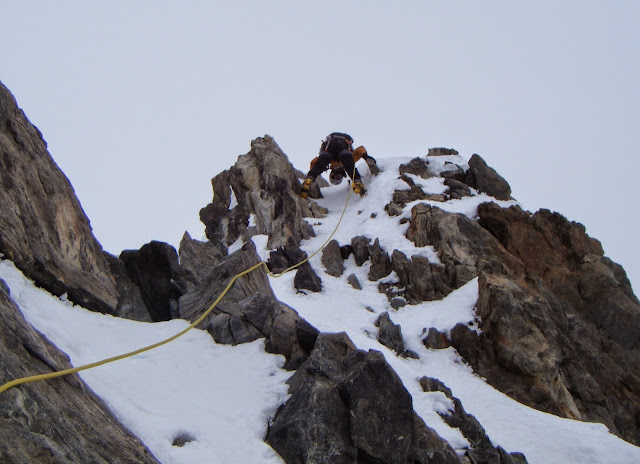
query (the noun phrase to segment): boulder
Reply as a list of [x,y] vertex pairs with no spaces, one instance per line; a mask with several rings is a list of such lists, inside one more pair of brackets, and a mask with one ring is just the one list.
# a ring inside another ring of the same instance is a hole
[[47,145],[38,129],[31,124],[7,88],[0,82],[0,252],[38,285],[58,296],[66,293],[71,301],[88,309],[116,315],[118,296],[115,280],[101,246],[93,235],[90,223],[81,206],[69,181],[56,164],[47,150]]
[[427,156],[458,156],[459,152],[454,149],[447,148],[441,147],[436,147],[434,148],[430,148],[429,147]]
[[402,354],[405,350],[401,327],[393,323],[390,318],[389,313],[385,311],[386,312],[381,313],[374,325],[379,328],[378,341],[382,344],[398,354]]
[[352,237],[351,243],[351,247],[354,258],[357,265],[361,266],[368,260],[370,256],[370,252],[369,247],[370,239],[362,236]]
[[399,172],[402,178],[409,178],[404,175],[406,174],[410,174],[418,176],[427,179],[433,177],[433,174],[429,171],[428,162],[424,158],[416,157],[406,164],[401,164],[399,167]]
[[178,261],[178,255],[175,249],[171,245],[161,242],[153,241],[136,250],[126,250],[121,253],[120,259],[124,264],[130,279],[139,287],[143,300],[153,322],[170,320],[177,316],[177,300],[186,290],[186,280]]
[[294,286],[296,289],[301,291],[306,290],[313,292],[318,292],[322,291],[322,282],[320,278],[313,269],[309,262],[304,262],[296,271],[294,279]]
[[379,352],[357,350],[349,338],[344,334],[320,334],[311,355],[289,380],[291,397],[279,409],[269,427],[266,440],[287,462],[346,463],[362,462],[407,463],[461,463],[455,451],[421,420],[413,410],[411,396]]
[[362,290],[362,287],[356,275],[354,274],[350,274],[347,279],[348,282],[354,289],[358,290]]
[[470,186],[499,200],[511,200],[511,189],[507,181],[503,178],[492,168],[488,165],[481,156],[474,154],[469,161],[469,169],[465,181]]
[[331,240],[323,250],[321,259],[322,263],[325,267],[327,274],[337,277],[340,277],[344,271],[344,266],[343,257],[340,246],[336,240]]
[[388,254],[381,248],[378,237],[376,238],[373,245],[369,246],[369,254],[371,262],[371,265],[368,277],[370,281],[376,281],[387,276],[392,272],[391,262]]
[[445,349],[451,346],[451,342],[445,333],[443,333],[432,327],[428,331],[427,335],[422,341],[425,346],[430,349]]

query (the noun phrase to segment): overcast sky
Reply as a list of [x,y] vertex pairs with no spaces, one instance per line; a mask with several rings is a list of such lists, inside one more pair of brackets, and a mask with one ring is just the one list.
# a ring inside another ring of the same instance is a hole
[[34,0],[4,4],[0,21],[0,80],[11,90],[31,121],[41,130],[57,163],[70,179],[103,247],[114,254],[157,239],[177,246],[185,230],[201,239],[198,211],[212,199],[210,179],[249,151],[251,139],[268,134],[274,137],[297,168],[306,172],[322,138],[331,131],[347,131],[375,157],[424,156],[430,146],[455,148],[467,159],[477,152],[510,183],[515,198],[529,211],[547,207],[585,225],[589,234],[601,241],[608,256],[624,266],[637,292],[640,287],[640,248],[637,243],[640,154],[640,32],[640,1],[545,0],[541,1],[324,1],[116,1],[103,2]]

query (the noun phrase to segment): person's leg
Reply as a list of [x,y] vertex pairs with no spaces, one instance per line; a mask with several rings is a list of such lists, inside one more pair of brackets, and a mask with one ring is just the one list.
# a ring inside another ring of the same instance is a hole
[[366,190],[360,176],[359,171],[355,168],[355,164],[351,151],[345,150],[340,153],[339,158],[344,167],[345,171],[352,179],[352,188],[354,192],[362,196],[366,193]]
[[361,179],[360,175],[358,171],[355,167],[355,164],[353,158],[352,153],[347,150],[344,150],[339,154],[338,159],[342,164],[346,173],[354,180],[359,180]]
[[316,162],[313,166],[308,173],[307,177],[310,177],[315,182],[316,177],[328,169],[329,164],[331,160],[331,155],[325,151],[321,151]]
[[328,169],[329,164],[332,158],[330,154],[325,151],[321,151],[315,163],[311,168],[302,184],[300,196],[303,198],[307,198],[309,190],[312,184],[319,175],[323,172]]

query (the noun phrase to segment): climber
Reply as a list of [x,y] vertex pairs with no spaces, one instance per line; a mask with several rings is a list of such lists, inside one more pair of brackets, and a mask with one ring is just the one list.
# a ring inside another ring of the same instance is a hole
[[323,141],[319,152],[319,156],[313,159],[310,165],[310,169],[302,185],[301,196],[306,199],[310,187],[318,175],[330,168],[331,172],[329,177],[332,184],[339,184],[346,175],[353,178],[352,188],[355,193],[363,195],[367,192],[358,171],[355,167],[355,162],[362,158],[369,162],[375,163],[375,159],[369,156],[365,148],[361,146],[353,150],[352,146],[353,142],[352,137],[344,133],[333,132]]
[[[354,163],[357,163],[360,159],[364,159],[368,166],[371,173],[375,175],[380,172],[379,168],[377,167],[376,160],[368,154],[366,150],[362,145],[357,148],[352,152]],[[329,177],[330,182],[335,185],[339,185],[344,177],[348,177],[345,169],[341,162],[337,161],[331,161],[329,165],[330,172]],[[318,160],[318,156],[310,162],[310,169],[311,171]]]

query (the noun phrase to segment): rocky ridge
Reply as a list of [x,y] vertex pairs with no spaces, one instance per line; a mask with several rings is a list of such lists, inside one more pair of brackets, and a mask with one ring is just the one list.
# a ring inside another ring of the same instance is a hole
[[[582,226],[544,209],[533,214],[514,206],[503,208],[490,201],[479,206],[477,219],[446,211],[437,204],[483,192],[503,201],[512,195],[508,183],[475,154],[467,163],[433,162],[458,156],[454,150],[438,148],[401,166],[397,176],[407,187],[396,190],[384,211],[408,225],[406,237],[420,247],[433,247],[438,261],[385,249],[375,237],[355,236],[347,243],[332,242],[323,252],[323,269],[314,269],[308,263],[297,271],[294,285],[302,292],[320,291],[324,273],[346,279],[356,289],[360,283],[355,275],[344,276],[344,260],[353,255],[357,265],[370,264],[369,277],[389,299],[389,309],[440,299],[473,279],[479,278],[478,316],[481,334],[462,324],[447,334],[425,327],[424,344],[434,350],[453,346],[472,368],[496,388],[532,407],[561,416],[604,423],[614,433],[635,444],[640,444],[640,382],[638,341],[640,306],[621,267],[604,257],[600,243],[588,236]],[[3,201],[0,219],[0,251],[38,284],[55,294],[68,293],[70,299],[90,309],[140,320],[157,321],[180,317],[193,321],[218,297],[233,275],[261,261],[251,237],[258,234],[268,236],[269,268],[277,273],[307,257],[299,244],[316,233],[307,218],[321,218],[327,212],[315,202],[299,199],[300,175],[270,136],[254,139],[250,152],[212,180],[214,198],[200,213],[209,241],[203,243],[185,235],[178,250],[157,241],[114,257],[102,251],[69,184],[51,158],[40,134],[27,120],[6,88],[0,85],[0,137]],[[421,380],[424,391],[441,391],[455,402],[455,411],[445,419],[461,430],[471,446],[460,456],[415,413],[407,390],[379,352],[358,350],[345,334],[320,333],[291,307],[276,299],[264,268],[240,279],[200,327],[209,331],[217,343],[238,344],[264,338],[267,351],[284,355],[287,368],[297,372],[289,381],[291,395],[269,425],[266,441],[288,462],[374,462],[378,463],[461,462],[527,462],[524,456],[494,447],[481,426],[436,378]],[[104,450],[113,444],[114,462],[155,462],[148,450],[119,424],[77,376],[51,383],[40,383],[13,389],[0,396],[3,405],[0,453],[4,462],[75,462],[103,462]],[[8,323],[0,325],[2,359],[15,359],[0,370],[0,382],[65,366],[65,357],[25,323],[7,291],[1,291],[0,298]],[[378,319],[380,341],[401,356],[413,356],[404,349],[402,333],[386,316]],[[78,407],[73,421],[51,420],[53,416],[65,417],[64,404],[55,396],[74,397]],[[95,440],[94,430],[80,424],[94,422],[98,416],[105,419],[99,429],[110,445],[85,446]],[[444,178],[445,192],[430,194],[415,179]],[[412,214],[400,220],[410,202]],[[26,230],[41,233],[37,241]],[[33,410],[44,412],[35,422]],[[312,196],[322,196],[317,185]],[[63,211],[53,205],[67,205]]]

